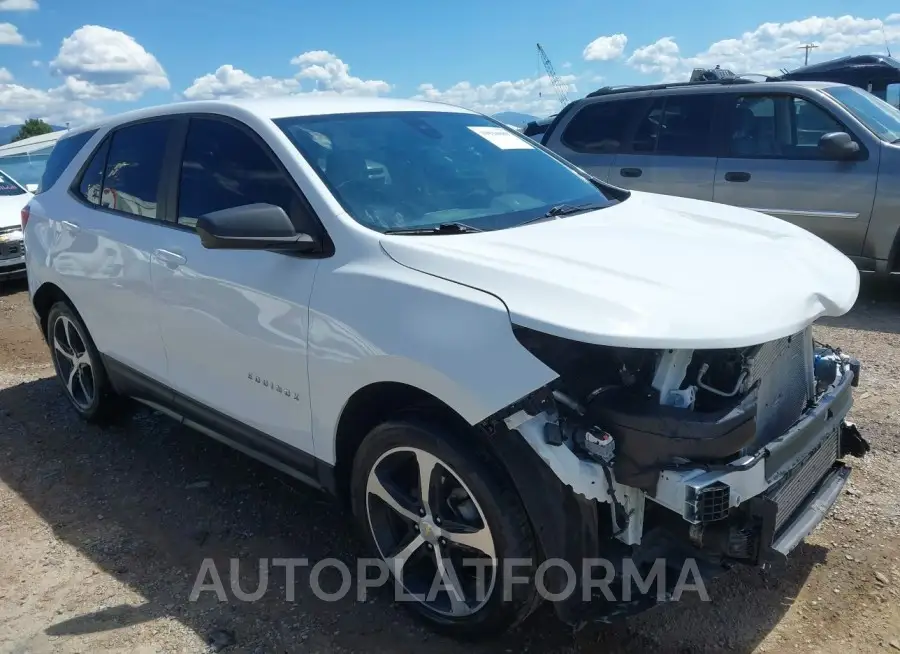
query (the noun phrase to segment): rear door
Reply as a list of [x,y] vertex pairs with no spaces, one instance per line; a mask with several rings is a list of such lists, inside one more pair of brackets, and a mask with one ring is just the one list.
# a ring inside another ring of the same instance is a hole
[[[869,151],[863,141],[825,108],[810,99],[787,93],[771,94],[723,95],[725,152],[717,164],[714,199],[718,202],[754,209],[791,222],[822,237],[847,255],[856,256],[861,254],[874,200],[877,180],[879,151]],[[821,136],[830,132],[848,132],[861,147],[860,156],[854,160],[834,160],[817,147]]]
[[562,156],[597,179],[606,181],[609,176],[610,167],[623,146],[632,127],[639,117],[641,112],[649,103],[649,99],[639,98],[606,98],[581,105],[567,122],[563,122],[547,136],[545,146]]
[[87,161],[69,195],[52,207],[58,239],[49,255],[61,283],[85,321],[101,353],[130,368],[159,381],[165,381],[166,363],[150,276],[150,256],[155,244],[166,229],[161,223],[164,212],[160,190],[161,173],[174,121],[165,117],[117,127],[97,146]]
[[633,135],[621,153],[617,155],[610,171],[609,181],[624,188],[712,201],[716,162],[714,147],[715,95],[691,93],[656,97],[637,125]]

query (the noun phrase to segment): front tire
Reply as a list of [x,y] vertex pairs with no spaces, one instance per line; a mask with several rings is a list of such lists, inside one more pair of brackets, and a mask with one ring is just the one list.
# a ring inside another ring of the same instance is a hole
[[[523,621],[540,604],[533,580],[538,561],[536,539],[520,498],[503,471],[476,439],[426,420],[414,418],[382,423],[367,435],[355,457],[351,482],[351,500],[356,523],[370,549],[386,563],[396,583],[391,588],[404,594],[404,605],[436,631],[458,638],[470,639],[498,635]],[[514,569],[503,564],[516,559]]]
[[47,321],[47,339],[57,377],[61,383],[67,400],[82,418],[90,422],[101,422],[114,416],[120,404],[111,387],[99,353],[85,325],[77,314],[67,303],[60,301],[51,306]]

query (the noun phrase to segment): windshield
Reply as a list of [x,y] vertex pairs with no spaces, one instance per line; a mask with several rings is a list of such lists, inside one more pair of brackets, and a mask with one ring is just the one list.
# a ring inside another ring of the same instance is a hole
[[15,196],[25,194],[26,192],[19,184],[6,174],[0,170],[0,197]]
[[352,218],[367,227],[382,232],[426,227],[453,222],[483,230],[506,229],[538,218],[559,205],[599,208],[615,203],[587,178],[536,146],[529,139],[475,114],[442,112],[385,112],[287,118],[275,120],[304,156]]
[[882,140],[892,143],[900,141],[900,110],[874,95],[858,88],[848,86],[829,87],[824,91],[839,102],[872,132]]
[[49,155],[31,155],[21,154],[0,158],[0,169],[6,172],[21,185],[35,184],[39,184]]

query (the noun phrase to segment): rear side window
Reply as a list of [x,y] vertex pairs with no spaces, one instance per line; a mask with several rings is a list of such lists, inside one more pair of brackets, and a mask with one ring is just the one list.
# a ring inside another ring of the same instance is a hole
[[691,95],[675,95],[662,97],[656,100],[639,124],[633,142],[633,151],[661,155],[684,156],[709,156],[713,155],[712,138],[712,129],[715,106],[715,97],[711,95]]
[[16,196],[25,194],[27,192],[7,175],[0,171],[0,197]]
[[55,183],[78,153],[98,130],[93,130],[62,138],[57,141],[50,154],[43,172],[37,193],[45,192]]
[[580,152],[602,154],[620,152],[627,135],[628,128],[636,113],[640,111],[646,102],[641,99],[621,100],[591,103],[582,107],[567,125],[561,137],[562,142],[573,150]]
[[289,216],[296,215],[300,208],[301,199],[289,180],[262,145],[243,129],[224,121],[215,119],[191,118],[183,158],[180,182],[178,210],[178,224],[195,227],[197,218],[211,212],[257,203],[266,203],[282,207]]
[[[173,124],[173,120],[157,120],[122,127],[112,134],[104,171],[100,201],[101,206],[124,213],[151,219],[157,218],[158,197],[162,164],[167,145],[169,134]],[[95,155],[95,159],[102,155],[102,147]],[[88,172],[94,167],[95,163],[92,159]]]

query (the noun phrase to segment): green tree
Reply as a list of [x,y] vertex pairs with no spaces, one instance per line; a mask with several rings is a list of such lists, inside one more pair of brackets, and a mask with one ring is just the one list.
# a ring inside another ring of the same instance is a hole
[[31,118],[27,120],[21,127],[16,135],[11,139],[10,143],[18,141],[35,136],[51,133],[53,130],[52,126],[40,119]]

